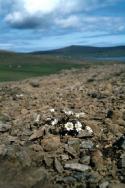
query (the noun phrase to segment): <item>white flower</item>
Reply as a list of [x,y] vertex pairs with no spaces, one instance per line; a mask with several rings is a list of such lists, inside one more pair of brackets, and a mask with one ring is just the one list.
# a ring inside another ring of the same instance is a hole
[[65,127],[68,131],[73,130],[73,123],[71,122],[67,122],[65,125]]
[[77,131],[78,132],[82,130],[82,124],[78,121],[75,123],[75,127]]
[[79,112],[81,113],[75,113],[75,117],[78,118],[80,118],[85,117],[85,113],[83,112]]
[[16,97],[19,98],[19,99],[24,97],[24,95],[22,94],[17,94]]
[[64,113],[68,116],[75,114],[73,112],[73,111],[68,110],[70,111],[68,111],[64,110]]
[[54,113],[55,111],[55,109],[53,108],[49,110],[51,111],[49,112]]
[[58,123],[58,119],[54,119],[51,123],[53,126],[57,124]]
[[40,120],[40,114],[38,114],[35,120],[35,121],[37,124]]
[[88,126],[86,126],[86,130],[90,133],[92,134],[93,132],[93,130]]

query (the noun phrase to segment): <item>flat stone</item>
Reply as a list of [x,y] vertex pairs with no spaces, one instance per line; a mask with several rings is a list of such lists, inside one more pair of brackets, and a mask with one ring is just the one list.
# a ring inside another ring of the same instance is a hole
[[65,154],[63,155],[61,155],[61,159],[64,161],[68,160],[69,158],[69,156]]
[[43,161],[46,167],[50,168],[51,167],[53,163],[53,159],[45,155],[44,154],[44,158]]
[[84,157],[80,158],[80,163],[82,164],[89,165],[90,163],[90,156],[82,156]]
[[125,153],[123,154],[122,154],[120,158],[121,158],[120,164],[121,162],[121,168],[125,168]]
[[86,140],[82,141],[82,142],[80,146],[80,148],[85,149],[92,149],[94,145],[92,141],[90,140]]
[[6,132],[10,130],[11,129],[11,125],[6,123],[4,123],[0,121],[0,132]]
[[73,149],[77,152],[79,152],[80,146],[80,140],[78,138],[74,138],[70,140],[68,140],[68,145],[72,147],[73,147]]
[[60,141],[60,137],[51,135],[49,136],[48,137],[43,139],[42,141],[41,139],[41,144],[44,150],[48,152],[55,151],[59,149],[62,145]]
[[7,151],[7,149],[5,145],[3,144],[4,145],[0,145],[0,156],[4,157],[6,155]]
[[81,163],[74,163],[70,164],[69,163],[65,164],[65,166],[66,170],[67,169],[79,171],[83,172],[86,171],[91,170],[91,167],[87,165],[79,164]]
[[101,170],[103,169],[104,165],[103,156],[102,152],[98,149],[96,150],[92,153],[91,160],[91,165],[95,167],[96,169]]
[[41,128],[37,130],[36,129],[30,137],[29,136],[29,141],[32,141],[40,138],[44,136],[44,134],[45,128],[43,128],[45,127]]
[[108,188],[109,186],[109,182],[108,181],[101,183],[99,186],[99,188]]
[[65,151],[71,156],[75,158],[77,155],[76,151],[72,148],[74,147],[71,147],[66,144],[65,147]]
[[30,146],[31,149],[37,152],[42,151],[43,151],[43,148],[38,144],[34,144]]
[[93,133],[87,130],[81,130],[77,136],[79,138],[91,138],[93,135]]
[[125,121],[125,110],[122,115],[123,120]]
[[57,158],[55,158],[54,162],[54,166],[56,170],[58,173],[62,173],[63,171],[63,167]]
[[19,161],[22,167],[30,167],[31,163],[31,159],[28,153],[26,153],[28,152],[24,150],[22,151],[21,151],[16,154],[17,158]]
[[30,83],[31,86],[34,87],[39,87],[40,85],[38,80],[31,80]]
[[125,184],[119,183],[113,183],[109,185],[109,188],[125,188]]

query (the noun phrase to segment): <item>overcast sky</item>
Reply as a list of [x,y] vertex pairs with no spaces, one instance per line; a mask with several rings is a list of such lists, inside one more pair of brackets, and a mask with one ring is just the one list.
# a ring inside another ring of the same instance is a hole
[[0,0],[0,49],[3,49],[17,51],[32,51],[52,49],[77,44],[81,45],[102,46],[106,46],[125,45],[125,0]]

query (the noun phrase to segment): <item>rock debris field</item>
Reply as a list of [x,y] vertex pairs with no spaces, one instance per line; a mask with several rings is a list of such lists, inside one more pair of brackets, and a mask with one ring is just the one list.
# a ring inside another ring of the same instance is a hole
[[0,188],[62,188],[66,187],[81,188],[121,188],[125,187],[125,64],[113,64],[111,65],[96,65],[89,68],[79,70],[63,71],[59,74],[17,82],[3,83],[0,84]]

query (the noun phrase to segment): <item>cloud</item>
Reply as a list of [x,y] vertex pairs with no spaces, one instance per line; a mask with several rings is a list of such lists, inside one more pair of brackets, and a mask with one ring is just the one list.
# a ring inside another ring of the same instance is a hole
[[[12,0],[12,6],[11,4],[9,8],[10,8],[4,18],[7,23],[8,24],[12,27],[20,29],[21,28],[26,29],[30,29],[38,27],[47,27],[55,24],[63,28],[72,27],[76,25],[77,27],[79,20],[77,17],[78,14],[82,12],[83,16],[88,12],[94,9],[96,9],[100,7],[108,6],[118,1],[119,0],[102,0],[100,4],[100,0],[38,0],[40,1],[32,0]],[[4,9],[10,2],[9,0],[5,1],[4,0],[0,0],[3,3],[0,3],[3,8]]]
[[55,24],[56,24],[62,28],[68,28],[71,27],[69,28],[74,27],[80,26],[80,20],[78,16],[72,15],[71,16],[64,18],[58,19],[57,17],[55,20]]
[[[118,43],[118,35],[120,43],[125,42],[124,38],[125,28],[124,20],[125,16],[124,11],[120,11],[121,9],[120,7],[124,8],[125,5],[124,0],[0,0],[0,27],[1,25],[0,34],[0,48],[12,48],[16,50],[28,51],[38,49],[36,50],[46,49],[57,48],[74,44],[93,45],[98,45],[112,43]],[[120,13],[121,14],[116,14],[116,11],[120,12]]]

